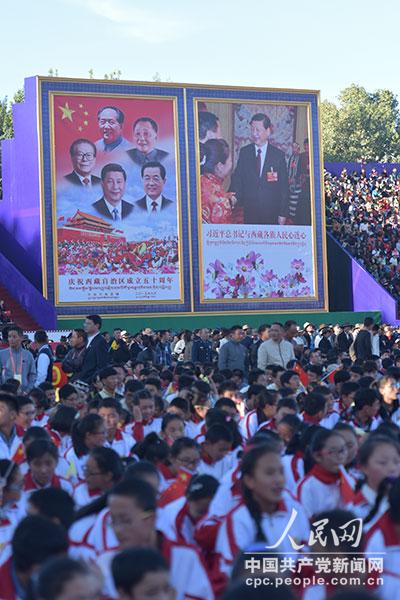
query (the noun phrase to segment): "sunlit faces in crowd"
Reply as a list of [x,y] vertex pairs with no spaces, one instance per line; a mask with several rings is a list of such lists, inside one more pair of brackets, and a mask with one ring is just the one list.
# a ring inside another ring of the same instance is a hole
[[312,454],[314,461],[327,471],[333,473],[338,473],[341,465],[345,464],[347,457],[347,449],[345,440],[339,433],[332,431],[324,430],[323,432],[317,433],[313,440],[312,447]]

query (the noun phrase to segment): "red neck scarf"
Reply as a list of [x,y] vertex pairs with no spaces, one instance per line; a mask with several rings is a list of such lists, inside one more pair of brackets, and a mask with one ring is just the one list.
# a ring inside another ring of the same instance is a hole
[[328,484],[333,484],[340,480],[340,473],[332,473],[328,471],[324,468],[318,464],[315,464],[312,468],[309,474],[315,477],[323,483]]

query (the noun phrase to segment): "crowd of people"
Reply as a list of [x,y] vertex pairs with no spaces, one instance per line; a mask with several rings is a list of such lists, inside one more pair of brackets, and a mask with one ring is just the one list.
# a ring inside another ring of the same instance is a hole
[[178,244],[176,239],[166,239],[162,240],[150,239],[151,240],[136,243],[132,242],[114,242],[106,243],[82,241],[67,241],[59,242],[58,247],[59,274],[64,275],[84,274],[97,275],[114,273],[119,274],[143,273],[147,274],[158,273],[175,273],[177,269],[178,257]]
[[373,277],[397,299],[400,299],[400,236],[398,227],[400,219],[399,210],[400,176],[395,168],[390,173],[384,170],[380,173],[373,169],[368,177],[363,168],[360,173],[348,173],[344,169],[339,177],[325,171],[325,193],[327,217],[327,228],[343,246],[347,250],[371,273]]
[[[76,600],[83,599],[160,600],[238,600],[268,597],[272,600],[317,599],[357,600],[397,598],[400,573],[400,334],[388,327],[381,328],[368,317],[359,326],[304,323],[301,330],[296,322],[262,324],[256,329],[240,324],[225,330],[152,331],[149,327],[132,335],[118,328],[111,333],[102,331],[102,318],[92,314],[52,351],[45,331],[37,331],[31,344],[18,326],[10,325],[3,331],[7,344],[0,352],[2,379],[0,389],[0,598],[4,600]],[[55,365],[60,365],[66,380],[54,382]]]

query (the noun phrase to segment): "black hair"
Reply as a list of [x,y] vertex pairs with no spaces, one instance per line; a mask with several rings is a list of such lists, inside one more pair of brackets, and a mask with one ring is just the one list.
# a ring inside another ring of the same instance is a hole
[[179,415],[172,413],[167,413],[162,419],[161,430],[164,432],[169,423],[170,423],[175,420],[179,421],[182,425],[184,425],[184,421],[183,420]]
[[91,413],[87,415],[80,420],[75,422],[72,427],[71,433],[72,443],[75,453],[79,456],[88,454],[89,450],[85,444],[85,437],[87,433],[95,433],[98,428],[103,425],[103,419],[99,415]]
[[19,468],[17,464],[7,459],[0,459],[0,478],[4,478],[7,473],[8,473],[5,486],[6,487],[10,485],[14,479],[16,473],[18,469]]
[[257,414],[258,423],[260,424],[268,420],[264,413],[264,408],[267,406],[277,406],[277,396],[275,392],[268,390],[262,385],[262,390],[256,397],[254,401],[254,409],[256,410]]
[[172,458],[176,458],[180,454],[182,450],[187,449],[194,449],[200,451],[200,447],[198,443],[194,439],[186,437],[182,437],[174,441],[171,447],[170,452]]
[[[215,403],[214,408],[223,411],[223,407],[225,407],[235,409],[236,412],[237,410],[236,405],[234,401],[229,398],[223,397],[222,397]],[[207,414],[206,419],[207,417],[212,409],[210,409]]]
[[68,383],[64,385],[59,389],[59,396],[60,400],[64,400],[68,398],[70,396],[75,393],[77,393],[76,388],[71,384]]
[[64,489],[51,487],[35,490],[29,497],[29,502],[38,510],[40,515],[51,520],[57,519],[66,530],[68,530],[74,521],[74,510],[75,504],[73,499]]
[[[377,447],[384,445],[392,446],[400,456],[400,443],[391,437],[373,433],[360,447],[358,453],[358,462],[361,466],[366,465]],[[381,481],[378,488],[374,505],[368,514],[364,519],[364,523],[370,522],[377,514],[383,498],[388,495],[392,482],[390,479],[386,478]],[[367,478],[364,476],[356,482],[356,491],[360,490],[363,485],[367,483]]]
[[207,134],[207,132],[211,130],[211,131],[216,132],[218,127],[219,120],[217,116],[213,113],[206,111],[199,111],[198,114],[199,136],[199,139],[203,139]]
[[43,411],[47,411],[50,407],[50,402],[46,395],[44,390],[40,387],[32,389],[29,393],[29,398],[31,398],[36,407]]
[[366,406],[372,406],[376,400],[379,400],[379,396],[376,390],[371,388],[361,388],[355,393],[354,403],[354,407],[355,411],[360,411]]
[[23,407],[29,404],[35,405],[34,404],[34,400],[32,399],[28,396],[16,396],[16,397],[18,412],[19,413]]
[[56,446],[49,440],[43,439],[36,439],[29,444],[25,451],[26,455],[27,462],[29,463],[33,460],[38,458],[42,458],[45,454],[49,454],[57,463],[59,458],[58,450]]
[[[56,524],[50,520],[41,516],[28,516],[19,523],[14,533],[12,540],[12,547],[13,563],[16,569],[24,573],[29,573],[33,566],[42,564],[49,558],[58,554],[65,554],[68,549],[69,543],[66,529],[61,525]],[[48,490],[40,490],[34,494],[47,491],[63,491],[49,488]]]
[[198,474],[193,476],[188,485],[185,495],[188,500],[198,500],[208,498],[213,498],[218,488],[219,484],[218,480],[210,475],[206,474]]
[[342,369],[334,373],[334,384],[336,385],[341,383],[344,384],[345,382],[349,382],[351,378],[350,373],[347,371]]
[[100,400],[98,405],[98,409],[104,408],[108,408],[113,409],[119,414],[121,413],[121,409],[122,409],[121,405],[119,401],[114,399],[114,398],[109,397]]
[[124,471],[124,466],[122,460],[118,454],[113,449],[105,447],[96,447],[91,450],[89,454],[96,462],[100,471],[104,473],[110,472],[112,475],[112,479],[115,484],[123,477]]
[[219,424],[215,424],[206,430],[205,437],[205,441],[211,444],[214,444],[220,441],[224,441],[233,444],[233,436],[231,432],[226,425]]
[[108,378],[108,377],[117,375],[117,373],[113,367],[109,366],[107,366],[99,371],[98,376],[100,380]]
[[143,122],[149,122],[156,134],[157,132],[158,134],[158,126],[155,120],[149,117],[141,117],[137,119],[134,121],[132,128],[134,130],[137,124]]
[[50,428],[60,433],[70,434],[77,414],[77,411],[72,407],[63,405],[59,405],[55,413],[51,416],[49,420],[49,424]]
[[348,395],[352,393],[357,392],[360,388],[359,384],[355,382],[347,381],[342,384],[341,391],[341,395]]
[[[114,163],[108,163],[102,168],[100,176],[101,176],[101,180],[104,181],[106,177],[106,175],[110,172],[117,172],[122,173],[125,181],[126,181],[127,177],[126,171],[124,169],[121,165]],[[99,324],[95,322],[90,318],[92,317],[88,317],[86,318],[91,319],[96,325]],[[101,323],[99,328],[100,329],[101,327]]]
[[312,425],[309,429],[309,436],[308,442],[305,453],[304,462],[305,474],[315,465],[314,453],[321,451],[324,447],[330,437],[336,436],[340,436],[340,433],[337,431],[327,429],[321,426],[316,426]]
[[[145,170],[149,168],[158,168],[160,172],[160,176],[162,180],[166,180],[166,170],[164,166],[160,162],[156,161],[149,161],[144,164],[141,169],[141,176],[143,179],[145,171]],[[167,332],[167,330],[163,330],[165,331],[160,332],[160,335]]]
[[140,461],[132,463],[128,465],[124,475],[124,479],[132,478],[141,479],[143,475],[155,475],[159,480],[160,474],[155,464],[147,460],[140,460]]
[[[86,316],[86,319],[90,320],[96,325],[98,325],[100,331],[102,324],[102,319],[99,315],[95,314],[93,314],[91,315]],[[120,167],[120,165],[111,165],[112,166],[116,166]],[[111,166],[110,165],[106,165],[106,167],[109,166]],[[105,167],[102,168],[105,169]]]
[[111,569],[115,586],[118,591],[122,591],[126,594],[131,594],[134,587],[140,583],[147,574],[163,571],[168,572],[168,566],[164,558],[157,550],[149,548],[129,548],[117,554],[112,560]]
[[245,476],[252,475],[256,467],[258,460],[265,455],[270,453],[280,455],[277,445],[273,443],[264,443],[253,447],[243,454],[241,465],[241,484],[244,503],[247,507],[256,527],[256,542],[267,542],[262,526],[262,512],[260,507],[255,499],[251,490],[245,485],[244,480]]
[[6,393],[1,392],[0,395],[0,403],[2,403],[6,404],[9,410],[12,411],[16,413],[18,412],[18,406],[16,397]]
[[94,156],[96,156],[97,152],[95,144],[91,141],[87,139],[83,138],[79,138],[79,139],[74,140],[70,146],[69,151],[71,158],[75,153],[75,149],[77,145],[85,143],[91,146],[92,147]]
[[97,115],[98,120],[100,116],[103,111],[107,109],[113,110],[115,111],[117,115],[117,119],[118,123],[122,125],[124,121],[124,113],[119,108],[109,105],[111,106],[105,106],[98,110]]
[[[250,120],[250,124],[251,124],[255,121],[262,121],[263,123],[264,128],[267,129],[271,127],[271,121],[269,117],[263,113],[255,113]],[[283,326],[279,323],[274,323],[272,324],[277,324],[281,326],[281,327]]]
[[16,332],[19,336],[19,337],[23,337],[24,333],[22,328],[17,325],[13,324],[11,324],[11,325],[7,327],[7,337],[11,330],[12,331]]
[[281,374],[280,379],[281,385],[283,386],[288,383],[292,377],[297,376],[298,378],[298,374],[296,371],[292,370],[288,370],[286,371],[285,371]]
[[137,380],[130,380],[126,382],[125,387],[125,392],[131,392],[135,393],[144,389],[144,385],[141,381]]
[[160,462],[164,462],[169,458],[170,449],[167,443],[158,436],[155,432],[151,432],[141,441],[135,445],[132,451],[140,460],[144,459],[156,464]]
[[188,401],[184,398],[180,398],[179,396],[175,398],[169,403],[169,407],[174,407],[178,408],[184,412],[186,413],[190,412],[190,409]]
[[[347,510],[339,509],[334,509],[321,512],[314,516],[311,528],[314,529],[314,536],[318,527],[317,523],[323,522],[327,522],[332,531],[339,531],[344,529],[344,525],[354,520],[355,516],[353,513]],[[351,555],[354,553],[363,549],[363,541],[361,538],[358,546],[354,546],[355,541],[352,536],[342,536],[339,546],[333,537],[328,536],[328,539],[326,545],[324,543],[324,552],[336,552]]]
[[23,436],[22,440],[24,445],[26,445],[27,440],[45,440],[49,442],[52,440],[47,430],[42,427],[38,426],[32,426],[26,430]]
[[248,379],[249,386],[251,386],[253,384],[255,384],[259,376],[263,375],[266,373],[262,370],[257,368],[255,369],[254,369],[249,372]]
[[39,598],[42,600],[56,600],[64,591],[67,584],[76,577],[81,576],[88,576],[94,573],[84,561],[80,561],[67,557],[52,558],[45,563],[34,580],[33,587],[35,593],[34,598]]
[[139,406],[140,402],[140,400],[152,400],[154,401],[153,397],[148,390],[144,389],[142,389],[134,393],[133,400],[133,404],[137,406]]
[[313,392],[313,393],[308,394],[304,397],[303,402],[303,406],[305,413],[311,416],[315,416],[326,408],[326,398],[322,394],[318,394]]
[[[215,170],[216,166],[220,163],[225,164],[230,154],[230,150],[229,145],[224,139],[209,139],[204,143],[202,148],[204,155],[204,162],[202,166],[202,172],[215,174]],[[232,327],[231,332],[235,330]]]
[[112,496],[127,496],[134,500],[141,509],[146,512],[156,512],[157,504],[156,492],[148,482],[142,479],[129,478],[121,481],[113,487],[109,494],[109,498]]

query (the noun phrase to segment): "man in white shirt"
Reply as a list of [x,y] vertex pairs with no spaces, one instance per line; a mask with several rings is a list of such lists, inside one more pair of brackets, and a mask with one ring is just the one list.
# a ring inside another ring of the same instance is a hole
[[109,163],[102,168],[101,175],[101,182],[103,190],[103,197],[91,205],[97,213],[106,218],[117,222],[122,220],[129,216],[135,208],[132,204],[123,199],[126,187],[126,182],[127,176],[125,171],[120,164]]
[[173,206],[173,201],[165,197],[162,193],[166,183],[166,168],[159,162],[155,161],[153,162],[149,162],[142,166],[141,171],[145,196],[136,202],[136,207],[143,211],[146,211],[149,216],[156,216],[166,209]]
[[286,340],[283,339],[284,330],[282,324],[278,323],[273,323],[270,328],[269,333],[269,339],[261,344],[258,351],[258,361],[257,365],[259,369],[266,370],[267,365],[279,365],[286,369],[288,361],[295,360],[294,348],[292,344]]

